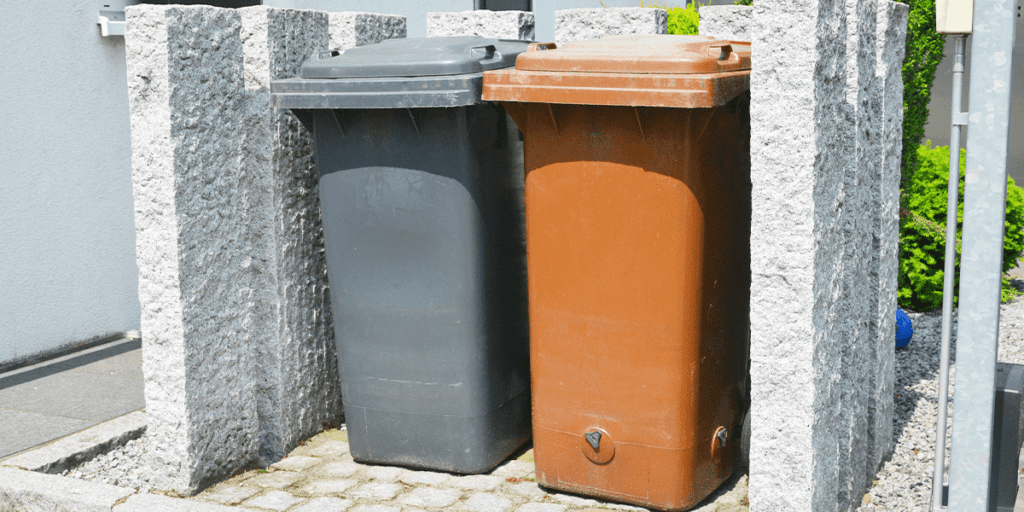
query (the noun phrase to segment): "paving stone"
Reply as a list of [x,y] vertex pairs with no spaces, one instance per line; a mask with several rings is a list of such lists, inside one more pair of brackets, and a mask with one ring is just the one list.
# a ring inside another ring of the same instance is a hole
[[303,491],[311,494],[339,494],[359,483],[358,481],[347,479],[329,479],[327,480],[316,480],[302,488]]
[[450,476],[444,473],[424,471],[416,471],[406,470],[399,478],[400,481],[412,485],[422,484],[429,485],[438,485],[449,480]]
[[375,504],[377,505],[362,505],[352,508],[350,512],[401,512],[401,507],[394,506]]
[[528,503],[516,509],[516,512],[562,512],[568,507],[565,505],[550,503]]
[[73,511],[77,512],[108,511],[114,503],[135,493],[135,490],[103,484],[9,468],[0,468],[0,511]]
[[509,490],[517,494],[531,498],[541,498],[549,494],[540,488],[536,482],[521,482],[507,486]]
[[534,471],[534,464],[531,462],[516,460],[510,460],[497,467],[491,474],[495,476],[521,478]]
[[602,506],[603,503],[590,499],[558,493],[552,494],[552,496],[558,501],[574,507],[585,507]]
[[334,440],[326,440],[315,445],[307,449],[308,454],[321,457],[335,457],[349,452],[349,448],[348,444],[342,441]]
[[237,485],[222,485],[202,494],[197,497],[201,499],[229,505],[235,505],[251,497],[259,491],[255,488]]
[[303,456],[294,456],[285,458],[270,466],[272,469],[299,472],[323,462],[319,458]]
[[402,488],[401,484],[389,483],[367,483],[351,491],[350,495],[354,497],[378,500],[388,500],[393,498]]
[[265,488],[282,489],[291,485],[302,478],[301,474],[290,472],[281,471],[269,473],[259,474],[255,477],[251,478],[244,483]]
[[505,512],[511,508],[512,502],[509,500],[490,493],[475,493],[468,498],[460,509],[476,512]]
[[[159,494],[142,493],[131,496],[123,502],[108,509],[114,512],[239,512],[243,510],[256,512],[254,509],[243,509],[217,504],[208,503],[185,499],[173,498]],[[75,508],[71,510],[77,512],[82,509]],[[1,506],[0,510],[8,510]]]
[[244,503],[245,506],[254,507],[278,511],[283,511],[296,504],[303,501],[303,498],[298,498],[285,491],[273,491],[266,494],[249,500]]
[[469,475],[471,476],[454,477],[449,480],[446,485],[467,490],[492,490],[502,483],[503,479],[499,477],[487,475]]
[[458,501],[462,493],[460,491],[452,489],[440,489],[429,487],[421,487],[413,490],[398,500],[402,504],[432,508],[446,507]]
[[321,468],[325,474],[334,477],[347,477],[353,475],[363,467],[358,464],[350,461],[346,461],[344,462],[335,462],[327,464]]
[[331,497],[320,497],[308,501],[293,509],[288,512],[340,512],[349,508],[354,503],[350,500]]
[[[607,502],[601,504],[605,508],[617,510],[626,510],[630,511],[647,512],[648,509],[640,507],[618,503],[613,503]],[[710,504],[717,507],[721,504],[717,500]],[[715,512],[719,512],[720,509],[712,508]]]
[[364,475],[374,480],[393,481],[397,480],[403,471],[402,468],[385,466],[369,466],[364,471]]

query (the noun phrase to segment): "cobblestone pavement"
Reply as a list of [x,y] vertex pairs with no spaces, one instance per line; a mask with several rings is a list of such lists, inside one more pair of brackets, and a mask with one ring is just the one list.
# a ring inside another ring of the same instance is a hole
[[[481,512],[574,512],[608,510],[642,511],[646,509],[540,489],[535,481],[532,449],[506,462],[488,474],[465,476],[387,466],[368,465],[355,462],[349,453],[346,432],[334,429],[321,433],[295,449],[289,456],[266,469],[249,471],[209,488],[192,499],[225,505],[239,505],[247,508],[294,512],[417,512],[436,511]],[[747,510],[747,476],[736,475],[694,510],[698,512],[730,512]]]

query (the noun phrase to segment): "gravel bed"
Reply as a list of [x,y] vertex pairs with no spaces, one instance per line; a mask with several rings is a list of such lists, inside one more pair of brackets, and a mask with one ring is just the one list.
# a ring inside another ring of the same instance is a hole
[[[896,442],[894,453],[879,471],[868,494],[864,498],[860,510],[928,511],[931,500],[931,483],[934,460],[934,446],[937,415],[937,396],[940,342],[941,336],[941,309],[927,312],[907,312],[913,322],[914,334],[908,347],[896,351],[896,375],[894,409],[894,438]],[[1024,296],[1001,306],[998,361],[1024,364]],[[955,381],[956,313],[954,309],[952,331],[950,382],[950,397],[947,416],[952,419],[954,411],[952,396]],[[948,471],[952,426],[952,421],[948,423],[945,463]],[[1023,282],[1015,281],[1018,289]]]
[[142,492],[149,492],[152,486],[148,478],[148,473],[145,469],[145,462],[148,456],[147,443],[147,437],[144,433],[141,437],[127,442],[126,444],[63,472],[62,475],[85,480],[132,488]]
[[[914,327],[914,336],[908,347],[896,351],[896,377],[894,407],[894,437],[896,441],[894,453],[879,471],[868,494],[864,496],[859,510],[868,511],[927,511],[930,503],[937,404],[937,389],[941,327],[941,310],[925,312],[908,312]],[[152,490],[143,467],[147,457],[146,434],[121,447],[64,472],[65,476],[133,488],[143,492]],[[1024,364],[1024,296],[1001,306],[999,361]],[[956,310],[954,311],[952,354],[955,363]],[[955,381],[955,365],[951,364],[950,393]],[[949,460],[950,428],[947,432],[947,468]],[[953,415],[953,399],[949,403],[949,418]],[[1015,281],[1014,285],[1024,285],[1022,281]]]

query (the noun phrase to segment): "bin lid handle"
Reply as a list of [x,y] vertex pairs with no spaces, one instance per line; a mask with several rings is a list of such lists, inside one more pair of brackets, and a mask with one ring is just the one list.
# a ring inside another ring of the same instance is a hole
[[735,53],[731,44],[729,43],[716,43],[708,46],[709,53],[714,54],[713,50],[718,49],[720,53],[717,58],[718,61],[731,60],[739,60],[739,55]]
[[545,43],[532,43],[528,45],[526,52],[549,50],[557,49],[556,43],[552,42]]
[[340,49],[332,49],[330,50],[316,51],[310,56],[309,61],[314,61],[323,60],[341,55],[345,51]]

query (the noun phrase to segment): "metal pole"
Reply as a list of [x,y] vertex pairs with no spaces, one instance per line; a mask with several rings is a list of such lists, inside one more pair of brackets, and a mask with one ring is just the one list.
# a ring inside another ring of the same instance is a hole
[[955,39],[951,117],[949,173],[948,184],[946,241],[945,250],[940,364],[938,390],[938,413],[932,488],[932,510],[937,512],[943,509],[942,497],[944,483],[948,393],[949,357],[952,311],[954,291],[955,260],[957,217],[958,210],[961,126],[967,123],[966,114],[961,112],[965,46],[967,35],[957,35]]
[[974,512],[988,510],[994,407],[995,370],[998,340],[1007,172],[1009,122],[1015,23],[1015,0],[975,0],[971,82],[969,94],[969,122],[965,187],[958,323],[956,405],[954,414],[949,492],[949,512]]

